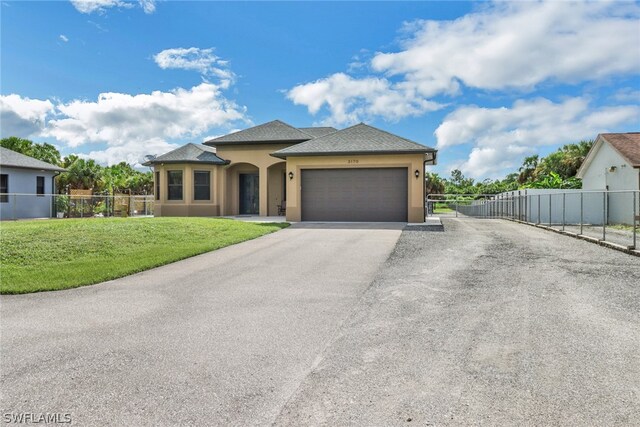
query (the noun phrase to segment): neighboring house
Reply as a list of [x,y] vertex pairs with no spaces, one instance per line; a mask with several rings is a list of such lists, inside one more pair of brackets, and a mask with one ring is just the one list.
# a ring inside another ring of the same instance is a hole
[[[615,191],[631,190],[640,191],[640,132],[632,132],[630,133],[607,133],[599,134],[594,144],[577,173],[577,177],[582,179],[582,190],[608,190],[612,192],[607,195],[607,222],[614,223],[633,224],[633,196],[632,192],[620,193]],[[636,194],[636,215],[638,214],[640,201],[640,194]],[[587,197],[596,198],[595,194]]]
[[288,221],[375,221],[424,222],[424,176],[425,164],[435,164],[436,150],[362,123],[342,130],[329,127],[297,128],[277,120],[207,141],[205,145],[188,144],[145,163],[154,168],[156,206],[153,211],[159,216],[277,215],[285,209]]
[[53,216],[53,209],[52,196],[55,192],[55,181],[54,177],[65,170],[59,167],[16,152],[0,146],[0,219],[42,218]]
[[582,189],[587,190],[640,190],[640,132],[632,132],[630,133],[609,133],[599,134],[594,144],[577,173],[577,177],[582,179]]

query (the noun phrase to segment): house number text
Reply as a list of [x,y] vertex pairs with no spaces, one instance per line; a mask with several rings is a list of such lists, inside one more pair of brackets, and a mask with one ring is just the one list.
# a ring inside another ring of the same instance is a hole
[[359,160],[355,159],[350,159],[346,162],[348,162],[348,164],[355,164],[359,163]]

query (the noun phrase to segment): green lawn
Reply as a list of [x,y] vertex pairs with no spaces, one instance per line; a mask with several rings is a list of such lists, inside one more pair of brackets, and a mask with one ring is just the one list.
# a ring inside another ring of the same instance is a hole
[[253,223],[213,218],[105,218],[101,219],[79,219],[2,222],[0,226],[0,294],[11,294],[64,289],[93,284],[127,275],[261,236],[284,228],[289,224]]

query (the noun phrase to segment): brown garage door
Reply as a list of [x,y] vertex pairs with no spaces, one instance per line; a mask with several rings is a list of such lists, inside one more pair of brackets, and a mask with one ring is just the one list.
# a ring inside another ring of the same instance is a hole
[[361,169],[308,169],[302,171],[302,197],[301,204],[303,221],[350,221],[373,222],[407,222],[407,168],[363,168]]

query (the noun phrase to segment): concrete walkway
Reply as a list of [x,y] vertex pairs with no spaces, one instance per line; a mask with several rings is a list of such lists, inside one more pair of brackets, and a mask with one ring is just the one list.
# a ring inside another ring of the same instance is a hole
[[404,225],[400,224],[381,227],[300,226],[112,282],[66,291],[1,297],[1,406],[3,413],[70,413],[74,425],[149,425],[264,425],[272,422],[305,377],[393,249]]

